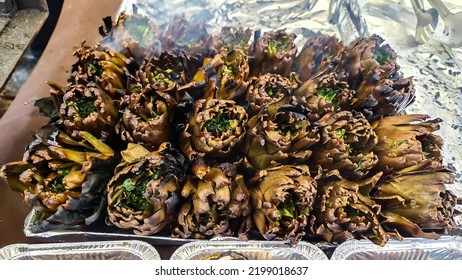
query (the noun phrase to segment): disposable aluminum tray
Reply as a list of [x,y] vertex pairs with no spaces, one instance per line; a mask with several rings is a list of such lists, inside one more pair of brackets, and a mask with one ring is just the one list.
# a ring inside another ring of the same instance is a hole
[[156,249],[147,243],[140,241],[131,240],[127,241],[86,242],[64,243],[34,244],[13,244],[0,249],[0,260],[161,260],[160,256]]
[[214,240],[210,241],[199,241],[183,245],[174,252],[170,259],[173,260],[198,260],[237,259],[260,260],[329,260],[321,249],[312,244],[304,242],[300,242],[294,246],[290,246],[288,243],[271,241],[267,242],[253,241],[245,241]]
[[378,246],[366,240],[351,240],[341,244],[335,250],[331,258],[333,260],[462,260],[462,237],[458,236],[446,236],[436,240],[416,238],[407,238],[402,241],[391,240],[383,247]]

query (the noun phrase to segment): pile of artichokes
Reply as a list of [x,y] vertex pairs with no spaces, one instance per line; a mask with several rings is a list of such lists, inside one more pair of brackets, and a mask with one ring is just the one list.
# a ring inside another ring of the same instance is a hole
[[50,82],[51,98],[40,105],[53,105],[56,110],[42,109],[50,115],[49,125],[36,131],[22,161],[3,164],[0,173],[14,191],[21,192],[29,206],[45,214],[45,219],[34,228],[37,232],[88,225],[96,221],[105,221],[105,225],[130,230],[136,234],[208,239],[214,236],[233,236],[295,242],[301,239],[340,243],[350,238],[367,239],[382,246],[391,238],[410,236],[436,238],[451,231],[457,197],[445,187],[454,181],[454,171],[443,165],[441,137],[435,134],[442,120],[422,114],[405,114],[404,110],[415,100],[415,92],[412,77],[404,77],[400,71],[395,51],[377,35],[357,40],[346,46],[334,36],[324,35],[313,36],[299,49],[294,42],[296,35],[282,30],[252,33],[249,29],[226,27],[218,34],[209,34],[202,22],[192,24],[180,16],[161,28],[143,16],[122,14],[114,23],[108,17],[100,31],[104,39],[95,46],[82,45],[74,54],[77,58],[67,85],[60,86]]

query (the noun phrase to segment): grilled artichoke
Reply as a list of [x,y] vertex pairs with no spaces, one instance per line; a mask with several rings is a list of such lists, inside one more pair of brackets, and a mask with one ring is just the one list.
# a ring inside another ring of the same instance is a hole
[[294,42],[295,36],[294,34],[287,34],[285,30],[280,30],[276,31],[270,31],[266,32],[256,41],[254,49],[250,58],[250,62],[251,76],[258,76],[267,73],[279,74],[280,75],[286,77],[290,74],[292,64],[297,54],[297,48]]
[[114,133],[115,126],[118,120],[119,112],[113,99],[95,83],[86,81],[83,77],[77,77],[75,83],[70,83],[66,89],[64,95],[58,90],[52,90],[52,96],[56,96],[55,100],[62,98],[59,108],[59,114],[68,132],[73,138],[78,139],[81,131],[86,131],[103,141],[109,140]]
[[[122,95],[126,85],[126,70],[133,62],[122,54],[112,50],[107,47],[100,45],[93,47],[86,46],[84,41],[81,47],[73,54],[78,58],[77,62],[73,64],[72,69],[73,75],[80,75],[85,77],[88,81],[92,81],[98,84],[103,89],[113,97],[118,95]],[[72,76],[69,82],[73,82]]]
[[228,26],[224,26],[221,31],[217,36],[213,36],[212,45],[217,53],[227,53],[233,50],[238,49],[248,55],[250,47],[248,43],[251,36],[251,32],[250,29],[237,28]]
[[382,222],[383,227],[390,231],[395,230],[405,236],[432,238],[436,239],[440,236],[436,233],[443,233],[447,234],[452,227],[452,219],[454,207],[456,203],[455,195],[446,189],[446,184],[452,184],[454,180],[454,172],[442,166],[437,167],[431,167],[421,170],[412,170],[412,168],[403,170],[399,173],[379,182],[376,186],[373,197],[376,202],[381,205],[384,219]]
[[443,141],[441,137],[432,133],[439,129],[439,124],[442,120],[441,119],[427,120],[430,116],[421,114],[409,114],[411,115],[392,116],[386,117],[373,124],[374,130],[378,137],[378,144],[372,149],[378,158],[376,169],[386,174],[413,166],[417,169],[430,163],[435,166],[442,165],[442,156],[441,149],[443,145]]
[[104,212],[105,198],[105,185],[110,178],[113,169],[116,163],[113,150],[108,146],[87,132],[79,132],[82,139],[79,143],[63,132],[58,130],[56,126],[49,124],[34,133],[34,141],[28,146],[22,162],[12,162],[1,167],[0,174],[9,184],[12,190],[22,193],[25,201],[30,207],[43,213],[45,219],[32,227],[32,231],[37,232],[74,227],[84,223],[91,224]]
[[233,100],[224,100],[212,99],[208,100],[202,99],[196,102],[194,108],[194,112],[190,117],[180,137],[180,147],[184,154],[190,159],[198,157],[222,158],[231,156],[239,150],[237,149],[244,138],[246,125],[248,116],[244,108],[235,104]]
[[179,16],[175,16],[162,33],[160,37],[164,51],[182,51],[191,56],[203,58],[211,55],[210,45],[213,37],[207,32],[204,22],[196,22],[192,24],[183,17]]
[[372,70],[378,70],[378,79],[388,79],[395,75],[400,68],[396,61],[397,57],[396,52],[387,44],[383,44],[385,39],[375,34],[366,38],[359,38],[346,47],[341,63],[339,67],[344,70],[348,75],[349,84],[354,88],[362,81],[362,77],[371,74]]
[[200,92],[204,92],[202,98],[208,98],[237,100],[244,94],[248,84],[249,69],[248,58],[241,50],[232,50],[231,52],[227,53],[218,54],[197,71],[193,78],[193,82],[197,88],[205,88]]
[[354,91],[349,89],[348,84],[344,81],[339,81],[335,73],[316,76],[308,80],[304,83],[295,91],[294,96],[297,101],[298,102],[304,105],[311,111],[311,115],[310,119],[313,121],[318,120],[327,113],[345,110],[349,107],[355,93]]
[[116,22],[112,22],[112,17],[103,18],[105,25],[99,28],[99,32],[103,37],[101,44],[115,50],[119,50],[123,54],[128,57],[133,57],[139,64],[143,61],[145,57],[150,57],[159,55],[161,48],[161,44],[157,34],[159,33],[157,25],[146,16],[138,14],[127,15],[124,11],[118,17]]
[[368,196],[361,194],[361,188],[370,189],[377,181],[382,174],[378,174],[366,180],[354,182],[343,179],[338,175],[332,174],[319,181],[316,199],[313,205],[313,209],[309,227],[311,232],[329,242],[334,242],[341,243],[349,239],[354,238],[358,239],[367,238],[377,245],[384,246],[390,237],[396,235],[387,233],[380,224],[378,216],[382,208]]
[[250,84],[247,89],[245,96],[249,106],[248,111],[250,117],[255,115],[266,105],[279,102],[286,97],[291,95],[292,93],[298,86],[295,78],[291,74],[291,78],[286,78],[276,74],[268,73],[258,77],[254,77],[250,80]]
[[[177,95],[177,87],[174,78],[166,77],[163,73],[167,70],[154,70],[155,66],[147,62],[146,71],[139,70],[136,78],[130,81],[127,91],[128,94],[124,96],[120,106],[121,107],[122,117],[120,121],[116,126],[116,131],[124,141],[131,143],[137,143],[142,145],[149,149],[157,149],[160,144],[169,140],[170,130],[170,120],[172,112],[177,103],[176,99]],[[167,71],[166,76],[174,72]],[[157,75],[163,77],[156,80]]]
[[251,187],[251,198],[253,209],[253,220],[256,226],[265,239],[270,240],[287,240],[295,244],[299,239],[305,235],[305,228],[308,223],[308,218],[311,212],[317,189],[316,181],[311,177],[308,166],[304,165],[283,165],[261,170],[250,181]]
[[394,115],[402,113],[415,99],[415,93],[412,78],[402,78],[398,72],[399,66],[396,62],[397,55],[393,49],[387,44],[383,44],[384,40],[380,36],[374,35],[368,38],[361,38],[351,43],[346,49],[341,63],[336,70],[338,72],[345,72],[344,75],[351,89],[355,90],[356,94],[349,109],[354,109],[363,113],[368,120],[375,120],[383,116]]
[[123,161],[115,168],[115,174],[110,180],[107,186],[107,209],[108,213],[107,224],[126,229],[133,229],[134,233],[140,235],[152,235],[164,229],[174,221],[181,202],[180,196],[182,181],[187,167],[184,157],[167,142],[161,145],[158,150],[150,152],[138,144],[129,144],[128,149],[122,152]]
[[312,154],[310,148],[319,141],[320,137],[317,129],[308,119],[309,115],[309,111],[301,105],[282,105],[275,104],[264,107],[259,114],[251,118],[248,123],[246,128],[247,132],[243,149],[250,164],[257,169],[263,169],[278,163],[283,164],[294,164],[305,163]]
[[184,185],[181,194],[187,201],[183,203],[178,215],[178,226],[175,230],[175,234],[185,238],[204,238],[217,235],[222,236],[232,236],[240,231],[250,213],[250,194],[245,184],[243,176],[237,173],[236,167],[229,163],[224,163],[213,166],[206,165],[202,160],[198,160],[192,168],[192,173]]
[[372,168],[376,165],[378,161],[377,157],[372,151],[378,140],[376,134],[373,130],[368,121],[359,113],[354,114],[349,111],[342,111],[335,113],[328,113],[318,121],[321,132],[321,140],[318,146],[313,148],[313,156],[311,162],[322,167],[325,170],[337,170],[346,178],[357,179],[362,178],[367,175]]
[[415,98],[415,91],[412,78],[399,78],[395,80],[385,79],[380,80],[376,74],[366,77],[356,90],[356,94],[351,103],[350,109],[362,112],[369,121],[374,121],[384,116],[397,115],[403,113],[406,108],[414,102]]
[[335,36],[325,35],[318,36],[315,36],[309,39],[302,48],[294,62],[292,70],[299,74],[299,79],[304,82],[323,73],[329,73],[334,70],[341,60],[345,46]]

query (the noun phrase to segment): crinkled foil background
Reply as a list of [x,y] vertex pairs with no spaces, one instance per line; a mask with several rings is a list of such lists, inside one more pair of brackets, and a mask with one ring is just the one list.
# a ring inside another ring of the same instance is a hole
[[[206,25],[209,33],[217,34],[223,26],[240,26],[262,31],[280,29],[297,34],[296,41],[300,49],[309,36],[315,33],[336,34],[346,45],[359,36],[368,36],[375,33],[381,35],[398,53],[401,70],[405,76],[413,76],[417,94],[415,103],[408,108],[407,113],[424,113],[444,120],[439,133],[445,140],[444,153],[446,164],[457,171],[456,183],[449,187],[460,197],[462,193],[462,150],[460,146],[462,139],[462,71],[462,48],[452,49],[439,42],[437,37],[424,44],[417,44],[414,36],[417,19],[409,1],[387,0],[268,0],[215,0],[126,0],[121,7],[120,11],[145,14],[157,24],[164,24],[173,16],[182,14],[190,21],[202,20]],[[457,0],[443,0],[450,10],[456,12],[462,10],[462,3]]]

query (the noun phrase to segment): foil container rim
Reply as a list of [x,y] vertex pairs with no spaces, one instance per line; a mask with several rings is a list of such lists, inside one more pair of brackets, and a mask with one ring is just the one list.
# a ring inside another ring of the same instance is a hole
[[401,240],[390,240],[382,247],[375,244],[368,240],[364,240],[350,239],[341,244],[336,247],[330,259],[333,260],[346,260],[351,256],[355,254],[369,252],[401,252],[414,250],[418,249],[422,250],[435,249],[444,249],[446,248],[457,249],[462,252],[462,236],[441,236],[440,238],[435,240],[433,239],[408,237]]
[[36,243],[32,244],[26,243],[16,243],[8,245],[0,249],[0,260],[8,260],[32,254],[34,255],[42,253],[53,253],[57,255],[66,255],[66,252],[71,251],[73,254],[78,253],[82,253],[89,254],[97,252],[97,250],[113,251],[117,250],[129,252],[142,260],[161,260],[159,252],[147,242],[136,240],[112,240],[108,241],[95,241],[73,242],[49,243]]
[[306,259],[315,260],[328,260],[327,255],[318,247],[308,242],[300,241],[295,246],[290,246],[290,244],[284,241],[263,241],[253,240],[243,241],[236,238],[218,238],[205,241],[203,240],[185,244],[176,249],[169,259],[172,260],[187,260],[188,251],[190,251],[189,256],[193,256],[202,251],[209,249],[222,250],[249,251],[253,249],[263,250],[265,251],[277,249],[285,250],[298,253]]

